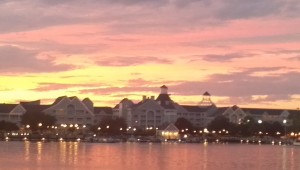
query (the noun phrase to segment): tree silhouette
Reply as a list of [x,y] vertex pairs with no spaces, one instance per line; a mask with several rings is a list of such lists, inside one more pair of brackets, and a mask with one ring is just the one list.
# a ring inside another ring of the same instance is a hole
[[181,117],[177,119],[175,123],[175,125],[180,131],[180,133],[183,133],[183,129],[185,132],[191,133],[192,133],[192,132],[194,128],[191,122],[188,120],[184,118]]
[[0,121],[0,130],[3,131],[7,132],[10,131],[14,131],[19,130],[19,128],[15,123],[4,121]]
[[117,117],[119,118],[106,118],[101,120],[99,125],[97,125],[93,126],[89,129],[95,133],[99,133],[109,135],[118,135],[123,133],[126,132],[127,125],[125,119],[121,118]]
[[295,131],[300,131],[300,110],[298,110],[291,112],[291,113],[288,118],[288,119],[292,121],[292,124],[289,128],[288,126],[288,130]]
[[229,121],[229,119],[222,115],[220,116],[218,116],[214,119],[208,124],[208,128],[211,132],[211,130],[218,131],[220,131],[224,129],[227,130],[231,131],[231,133],[234,129],[235,131],[235,125]]
[[[29,125],[31,130],[33,131],[37,131],[39,129],[46,129],[48,127],[55,125],[56,121],[56,118],[53,116],[45,114],[41,112],[27,112],[21,116],[21,124],[27,126],[25,125]],[[38,125],[41,123],[41,126]]]

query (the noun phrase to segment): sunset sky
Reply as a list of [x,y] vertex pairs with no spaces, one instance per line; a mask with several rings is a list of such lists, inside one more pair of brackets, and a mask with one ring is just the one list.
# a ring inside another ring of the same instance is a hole
[[300,105],[300,0],[295,0],[0,0],[0,103],[15,103],[40,99],[45,104],[51,104],[58,96],[77,96],[81,99],[88,97],[98,106],[114,106],[125,97],[139,102],[143,95],[152,96],[157,96],[160,91],[159,87],[165,84],[169,89],[172,99],[181,104],[197,105],[202,100],[202,94],[206,91],[210,92],[213,100],[217,106],[228,106],[237,105],[245,107],[280,108],[297,109]]

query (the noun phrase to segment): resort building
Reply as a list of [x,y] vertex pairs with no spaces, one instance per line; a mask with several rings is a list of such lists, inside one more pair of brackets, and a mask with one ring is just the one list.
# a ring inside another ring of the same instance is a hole
[[0,104],[0,121],[5,121],[14,123],[18,125],[18,126],[20,125],[21,117],[26,111],[24,107],[21,106],[23,105],[17,104]]
[[247,115],[242,109],[235,105],[231,107],[222,107],[218,108],[216,115],[222,115],[228,118],[230,122],[236,124],[240,124],[242,121]]
[[249,108],[243,108],[242,110],[248,115],[252,117],[257,121],[268,122],[278,122],[282,124],[283,124],[284,121],[284,119],[289,126],[292,123],[291,120],[288,120],[290,113],[291,112],[287,110],[275,109],[267,109]]
[[47,109],[43,110],[43,112],[49,115],[55,116],[57,120],[57,124],[68,124],[89,125],[93,125],[94,123],[94,116],[95,118],[93,111],[94,110],[93,106],[93,102],[88,99],[84,99],[83,101],[80,100],[76,97],[71,97],[63,96],[58,98],[57,98],[54,103],[47,108]]
[[292,121],[288,119],[291,111],[292,113],[292,110],[271,109],[251,108],[241,108],[236,105],[235,105],[231,107],[220,107],[215,114],[216,116],[218,115],[222,115],[228,118],[231,123],[240,124],[242,121],[246,116],[252,117],[255,121],[260,122],[271,122],[269,123],[278,122],[282,124],[283,124],[284,120],[285,120],[287,125],[291,125]]
[[126,119],[128,125],[131,126],[143,128],[152,127],[160,127],[171,123],[175,123],[178,118],[182,117],[190,121],[194,126],[199,127],[205,127],[212,119],[212,115],[217,109],[214,103],[211,102],[210,95],[207,91],[203,95],[203,99],[198,106],[180,105],[172,100],[168,92],[168,87],[164,85],[160,87],[160,93],[156,99],[154,96],[149,97],[143,96],[142,100],[136,104],[135,104],[130,100],[126,98],[122,100],[119,104],[114,107],[113,111],[115,116],[122,117]]
[[20,104],[0,104],[0,121],[6,121],[10,122],[15,123],[19,126],[21,125],[21,116],[27,112],[34,113],[44,113],[55,117],[57,121],[56,124],[59,125],[73,125],[77,124],[79,126],[90,126],[95,124],[99,124],[102,119],[113,116],[112,112],[112,108],[108,107],[94,107],[93,103],[90,99],[86,98],[82,101],[77,97],[71,97],[63,96],[56,99],[53,104],[49,105],[41,105],[39,100],[31,102],[20,102]]
[[21,116],[27,112],[36,113],[43,113],[54,116],[57,120],[57,125],[75,125],[86,126],[97,125],[104,119],[117,117],[121,117],[125,119],[128,126],[144,129],[151,128],[161,128],[173,123],[174,124],[178,118],[184,118],[191,122],[194,127],[202,128],[207,127],[210,122],[217,116],[222,115],[228,118],[231,123],[239,124],[247,116],[253,117],[255,121],[266,122],[279,122],[286,125],[291,125],[293,120],[288,120],[290,114],[299,113],[299,110],[262,109],[256,108],[241,108],[236,105],[229,107],[218,107],[212,102],[210,93],[205,92],[202,99],[198,105],[180,105],[172,100],[168,92],[169,88],[164,85],[160,87],[160,94],[155,98],[154,96],[148,97],[144,95],[139,103],[135,103],[127,98],[125,98],[118,103],[114,108],[108,107],[94,107],[94,103],[88,98],[81,100],[77,96],[71,97],[64,96],[58,97],[51,105],[41,105],[40,100],[29,102],[21,102],[18,104],[0,104],[0,121],[7,121],[15,123],[20,127]]

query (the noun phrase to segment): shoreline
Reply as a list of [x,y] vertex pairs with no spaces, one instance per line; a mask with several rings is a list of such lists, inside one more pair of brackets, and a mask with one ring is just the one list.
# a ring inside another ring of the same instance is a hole
[[186,144],[193,143],[198,144],[196,143],[203,144],[247,144],[270,145],[292,145],[296,140],[288,139],[289,140],[281,139],[268,138],[248,137],[237,137],[215,138],[198,138],[169,140],[163,139],[154,138],[151,139],[143,137],[119,138],[121,137],[95,137],[91,138],[87,137],[73,137],[69,138],[65,137],[49,138],[44,137],[40,138],[21,137],[8,137],[0,138],[0,142],[56,142],[73,142],[96,143],[127,143],[125,142],[132,143],[181,143]]

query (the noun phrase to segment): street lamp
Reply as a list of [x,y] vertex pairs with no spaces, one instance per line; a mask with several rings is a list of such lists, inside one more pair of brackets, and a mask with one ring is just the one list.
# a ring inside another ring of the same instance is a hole
[[[262,131],[262,127],[259,125],[259,129],[260,131],[258,133],[260,136],[262,134],[261,130]],[[262,124],[262,120],[258,120],[257,122],[259,123],[257,124]]]
[[285,118],[283,121],[284,126],[284,130],[285,134],[284,133],[285,139],[287,139],[286,132],[286,126],[287,120]]

